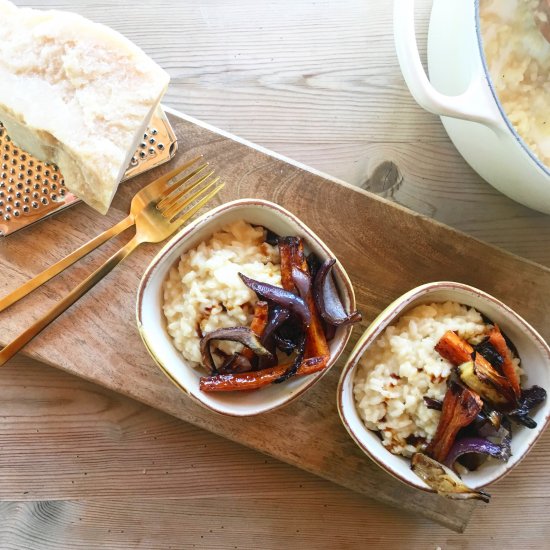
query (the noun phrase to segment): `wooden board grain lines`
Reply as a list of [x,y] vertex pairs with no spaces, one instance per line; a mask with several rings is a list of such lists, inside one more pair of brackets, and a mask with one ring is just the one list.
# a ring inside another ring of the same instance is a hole
[[430,521],[387,506],[155,410],[106,389],[20,355],[0,372],[0,406],[2,449],[0,456],[0,549],[5,550],[114,549],[221,548],[257,549],[302,548],[324,549],[373,547],[377,550],[424,550],[440,547],[449,550],[512,548],[540,550],[550,535],[550,525],[547,519],[547,484],[550,467],[550,432],[546,432],[521,466],[491,489],[493,503],[477,509],[465,534],[456,534]]
[[[364,192],[331,182],[181,119],[171,118],[180,142],[179,154],[171,166],[202,152],[227,181],[220,202],[248,196],[273,200],[299,215],[337,253],[353,281],[359,305],[365,316],[363,327],[394,298],[414,286],[432,280],[452,279],[472,284],[496,295],[527,318],[547,339],[550,335],[546,305],[550,299],[550,271],[474,240]],[[135,293],[141,273],[159,247],[146,245],[28,346],[25,353],[130,396],[204,428],[254,448],[364,494],[423,515],[459,531],[465,527],[474,505],[454,502],[409,489],[380,470],[358,450],[341,425],[336,412],[335,390],[339,373],[339,365],[299,401],[282,410],[258,418],[236,419],[217,416],[192,403],[160,373],[142,346],[134,322]],[[0,242],[0,267],[7,276],[0,281],[0,290],[3,294],[124,215],[133,193],[153,176],[147,175],[122,186],[107,217],[99,216],[82,204],[48,222]],[[76,283],[81,276],[114,250],[117,243],[110,243],[85,261],[1,317],[1,339],[4,344]]]

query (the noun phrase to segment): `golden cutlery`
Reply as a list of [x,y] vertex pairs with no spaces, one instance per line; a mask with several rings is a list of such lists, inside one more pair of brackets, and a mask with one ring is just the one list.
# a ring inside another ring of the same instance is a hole
[[[151,199],[162,192],[170,193],[170,189],[163,189],[171,179],[177,176],[201,160],[203,156],[200,156],[175,169],[155,180],[139,191],[132,199],[129,215],[118,223],[86,243],[64,258],[49,267],[28,281],[0,300],[0,312],[21,299],[40,286],[48,281],[107,241],[135,224],[136,217],[146,206]],[[181,186],[207,168],[209,164],[205,163],[178,181]],[[212,170],[200,179],[197,183],[201,183],[214,174]]]
[[[199,159],[195,160],[170,172],[143,189],[133,198],[132,205],[136,234],[131,240],[77,286],[42,317],[13,340],[0,351],[0,366],[4,364],[26,344],[103,278],[142,243],[156,243],[164,240],[172,234],[215,196],[223,187],[224,183],[218,183],[220,177],[213,177],[213,171],[197,179],[192,179],[208,165],[203,165],[188,175],[179,179],[164,190],[166,184]],[[59,269],[56,263],[52,268]],[[47,280],[52,277],[45,276]]]

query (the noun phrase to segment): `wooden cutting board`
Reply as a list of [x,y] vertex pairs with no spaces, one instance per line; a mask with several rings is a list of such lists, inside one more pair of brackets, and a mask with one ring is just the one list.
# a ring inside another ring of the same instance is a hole
[[[454,280],[474,285],[502,299],[535,326],[548,339],[550,335],[550,317],[546,309],[550,301],[550,271],[478,241],[354,187],[324,178],[177,115],[169,116],[179,139],[179,151],[170,168],[202,153],[223,177],[227,185],[214,205],[241,197],[257,197],[277,202],[299,216],[320,235],[343,263],[354,285],[359,308],[364,313],[364,323],[356,328],[346,353],[328,375],[298,401],[281,410],[258,417],[241,419],[219,416],[200,407],[185,396],[156,367],[141,342],[135,324],[135,294],[141,275],[160,246],[145,245],[24,349],[28,355],[125,394],[213,432],[246,445],[371,497],[432,519],[455,530],[463,531],[477,503],[452,501],[409,488],[382,471],[357,448],[341,424],[336,409],[336,388],[342,362],[362,331],[387,304],[416,285],[435,280]],[[162,167],[122,186],[107,217],[102,216],[81,204],[49,220],[0,241],[0,291],[3,295],[121,218],[127,213],[131,197],[141,186],[168,168]],[[130,236],[126,233],[0,316],[1,341],[3,345],[31,323]]]

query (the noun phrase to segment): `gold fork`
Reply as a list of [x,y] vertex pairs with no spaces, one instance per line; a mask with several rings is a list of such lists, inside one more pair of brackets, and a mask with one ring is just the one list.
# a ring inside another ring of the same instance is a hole
[[[158,178],[139,191],[132,199],[129,215],[118,223],[86,243],[64,258],[49,267],[28,281],[0,300],[0,313],[60,273],[104,243],[135,224],[136,217],[146,205],[153,196],[171,191],[165,187],[169,181],[197,163],[203,156],[199,156],[179,167]],[[208,167],[208,163],[204,163],[176,183],[183,184],[202,172]],[[211,177],[215,172],[211,171],[200,178],[199,184]]]
[[[195,180],[193,178],[207,166],[203,165],[188,175],[165,188],[166,184],[199,159],[195,160],[170,172],[143,189],[135,196],[132,202],[133,221],[136,227],[136,234],[131,240],[84,280],[40,319],[20,334],[0,351],[0,367],[4,364],[26,344],[103,278],[142,243],[154,243],[162,241],[171,235],[217,194],[223,187],[224,183],[218,183],[220,177],[213,177],[213,171]],[[45,281],[52,277],[46,271],[34,279],[42,277]],[[60,271],[59,266],[63,261],[49,268]],[[80,257],[88,253],[84,252]]]

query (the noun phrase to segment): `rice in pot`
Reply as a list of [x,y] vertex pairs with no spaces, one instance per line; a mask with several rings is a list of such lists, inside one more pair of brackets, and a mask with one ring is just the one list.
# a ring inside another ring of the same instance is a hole
[[543,163],[550,167],[550,64],[550,45],[539,30],[535,17],[539,4],[539,0],[480,0],[480,26],[485,56],[493,84],[503,108],[507,116],[527,145]]

